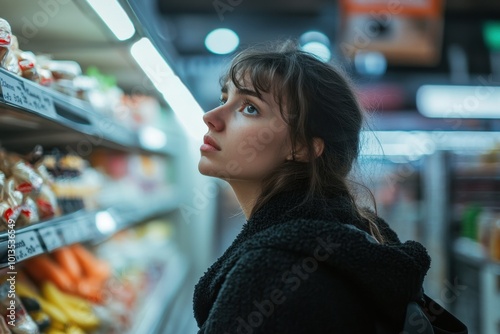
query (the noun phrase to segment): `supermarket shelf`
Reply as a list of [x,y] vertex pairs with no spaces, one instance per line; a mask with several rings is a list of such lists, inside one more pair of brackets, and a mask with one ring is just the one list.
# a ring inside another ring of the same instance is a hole
[[[34,124],[44,121],[49,121],[82,135],[78,142],[86,146],[108,146],[113,148],[117,147],[127,150],[138,150],[150,153],[170,155],[175,153],[175,138],[171,138],[158,148],[155,144],[149,146],[142,141],[138,133],[123,126],[110,117],[96,111],[88,102],[71,97],[32,82],[0,68],[0,107],[2,113],[13,112],[12,118],[22,118],[28,125],[31,120]],[[25,143],[33,143],[33,135],[15,139],[15,144]],[[3,145],[9,145],[9,139],[2,140]],[[56,132],[55,138],[59,137]]]
[[[112,206],[105,209],[88,211],[82,210],[18,229],[13,233],[4,232],[0,234],[0,268],[8,268],[13,270],[15,264],[32,257],[70,244],[82,242],[101,242],[117,232],[148,219],[169,213],[178,207],[178,199],[175,195],[175,191],[172,189],[167,192],[156,193],[146,197],[140,201]],[[14,249],[16,258],[16,263],[9,259],[9,249]],[[9,238],[14,241],[9,242]]]
[[457,259],[475,267],[482,268],[486,268],[490,271],[500,275],[500,262],[497,262],[490,259],[482,248],[480,244],[474,241],[467,238],[461,237],[454,241],[453,248],[454,254]]
[[133,326],[127,333],[155,333],[159,332],[161,326],[165,315],[169,310],[180,291],[188,276],[190,267],[189,262],[185,256],[173,247],[172,252],[166,256],[166,268],[163,274],[153,290],[143,298],[142,305],[136,315]]

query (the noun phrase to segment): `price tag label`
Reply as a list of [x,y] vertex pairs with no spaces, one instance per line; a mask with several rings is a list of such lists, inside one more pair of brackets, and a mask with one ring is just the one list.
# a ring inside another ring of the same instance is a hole
[[81,220],[78,222],[80,233],[80,238],[84,240],[89,240],[95,237],[96,232],[95,227],[95,223],[94,219],[90,219],[85,220]]
[[0,72],[0,83],[2,91],[2,96],[5,101],[20,107],[25,108],[43,115],[55,117],[56,113],[54,103],[52,97],[41,89],[37,87],[35,83],[26,82],[20,79],[14,78]]
[[58,248],[63,246],[63,243],[60,237],[57,232],[56,228],[52,227],[45,227],[47,228],[40,229],[39,232],[42,239],[46,247],[47,251],[51,251]]
[[21,233],[16,235],[15,250],[16,257],[16,261],[19,262],[23,260],[37,255],[43,253],[43,249],[38,239],[36,232],[32,231]]
[[77,224],[75,223],[68,223],[66,224],[61,226],[62,230],[62,234],[65,242],[65,244],[70,244],[75,243],[80,241],[81,239],[79,228]]

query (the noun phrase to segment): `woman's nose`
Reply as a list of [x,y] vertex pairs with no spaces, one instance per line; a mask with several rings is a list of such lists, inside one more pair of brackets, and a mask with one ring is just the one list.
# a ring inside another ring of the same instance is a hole
[[222,117],[221,106],[220,106],[208,112],[203,115],[203,119],[205,123],[209,128],[210,130],[217,131],[221,131],[225,128],[225,123]]

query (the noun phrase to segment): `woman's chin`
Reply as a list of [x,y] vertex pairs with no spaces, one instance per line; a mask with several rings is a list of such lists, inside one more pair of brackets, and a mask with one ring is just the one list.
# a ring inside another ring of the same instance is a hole
[[209,166],[209,162],[208,164],[206,160],[205,162],[203,157],[202,157],[199,162],[198,165],[198,169],[201,174],[207,176],[215,176],[215,172],[213,168]]

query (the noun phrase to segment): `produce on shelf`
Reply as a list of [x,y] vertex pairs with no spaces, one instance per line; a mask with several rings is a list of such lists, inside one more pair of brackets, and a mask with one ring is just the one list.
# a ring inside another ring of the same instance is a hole
[[27,260],[25,266],[25,270],[34,281],[40,283],[48,281],[52,282],[62,291],[78,295],[95,303],[104,303],[104,297],[103,293],[107,282],[111,276],[111,269],[107,263],[96,258],[93,254],[80,244],[75,244],[54,251],[52,254],[43,254]]
[[172,242],[174,230],[170,220],[162,219],[147,222],[120,232],[104,243],[98,246],[96,250],[97,255],[111,265],[115,274],[108,285],[108,295],[105,305],[111,320],[113,331],[99,331],[95,334],[124,333],[129,331],[134,322],[139,321],[137,317],[140,309],[147,306],[150,301],[155,297],[152,293],[157,286],[161,277],[169,269],[169,264],[166,260],[174,248]]
[[[59,290],[51,283],[47,281],[42,283],[41,292],[29,286],[25,280],[16,281],[16,291],[23,298],[28,298],[37,302],[40,306],[40,312],[47,315],[49,319],[49,326],[43,333],[87,333],[84,329],[91,330],[95,329],[100,325],[100,321],[95,314],[90,303],[80,298],[66,294]],[[43,324],[44,328],[48,327],[45,321]]]
[[88,331],[96,329],[99,325],[100,321],[93,311],[91,304],[82,299],[66,293],[60,290],[50,281],[42,283],[41,291],[44,298],[61,309],[65,313],[69,320],[71,322],[81,328]]

